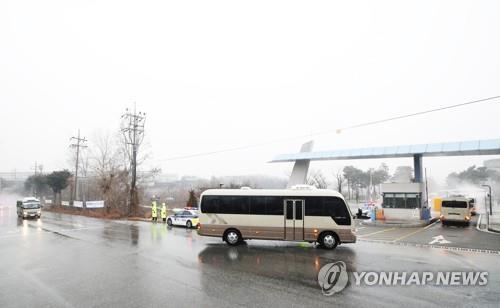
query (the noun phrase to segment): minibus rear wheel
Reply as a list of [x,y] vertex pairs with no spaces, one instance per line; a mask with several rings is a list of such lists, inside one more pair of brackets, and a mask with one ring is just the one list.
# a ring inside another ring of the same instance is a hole
[[333,232],[328,231],[323,233],[322,233],[319,238],[319,242],[320,246],[326,249],[332,249],[336,248],[339,243],[338,236]]

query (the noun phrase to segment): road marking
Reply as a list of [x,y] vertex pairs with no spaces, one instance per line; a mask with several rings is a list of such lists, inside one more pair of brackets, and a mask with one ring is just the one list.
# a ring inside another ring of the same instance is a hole
[[393,240],[393,242],[396,242],[401,240],[418,233],[427,229],[436,224],[438,221],[433,222],[435,223],[430,224],[427,226],[419,229],[415,231],[411,232]]
[[63,229],[59,230],[62,232],[71,231],[79,231],[84,230],[97,229],[104,228],[104,226],[95,226],[93,227],[85,227],[79,228],[67,229]]
[[[105,227],[106,226],[101,226],[85,227],[81,228],[65,229],[54,230],[47,228],[29,224],[27,226],[38,230],[52,233],[57,234],[62,236],[71,237],[60,232],[82,231],[85,230],[97,229],[101,229]],[[26,236],[22,234],[21,235],[21,231],[16,231],[14,232],[10,231],[5,235],[0,235],[0,239],[14,237]],[[34,235],[32,234],[28,234],[29,236]]]
[[482,214],[479,214],[478,220],[476,224],[476,229],[479,231],[483,231],[480,229]]
[[429,245],[438,244],[449,244],[452,242],[447,240],[446,240],[443,235],[439,235],[432,238],[434,239],[430,242],[429,241]]
[[360,238],[369,236],[385,232],[390,231],[396,229],[394,226],[393,228],[385,229],[386,230],[377,231],[372,233],[360,235],[357,237],[361,237]]
[[43,217],[42,222],[46,222],[50,224],[59,224],[71,226],[79,227],[83,227],[85,226],[79,223],[69,222],[68,221],[52,219],[52,218]]

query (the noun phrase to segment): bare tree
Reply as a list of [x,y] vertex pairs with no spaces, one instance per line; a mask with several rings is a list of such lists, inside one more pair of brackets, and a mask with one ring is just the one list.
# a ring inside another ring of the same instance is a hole
[[343,168],[341,168],[334,172],[333,174],[335,178],[336,182],[337,191],[342,194],[343,186],[346,180],[344,176]]
[[123,162],[122,154],[119,145],[116,141],[117,139],[107,134],[97,138],[94,144],[91,163],[91,167],[95,174],[99,189],[104,199],[107,212],[113,207],[122,213],[126,213],[127,207],[128,179],[128,172]]
[[325,189],[328,187],[328,183],[325,176],[323,174],[320,170],[316,171],[313,171],[311,175],[309,177],[308,175],[307,184],[310,185],[311,185],[321,189]]

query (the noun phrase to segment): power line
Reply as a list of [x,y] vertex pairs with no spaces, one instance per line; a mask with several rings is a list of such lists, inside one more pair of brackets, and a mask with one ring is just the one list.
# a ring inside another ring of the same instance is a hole
[[286,138],[278,139],[271,141],[244,146],[211,151],[171,157],[169,158],[155,160],[158,161],[170,161],[186,159],[223,153],[243,150],[283,142],[315,136],[333,133],[333,132],[340,133],[346,130],[368,126],[415,116],[446,110],[489,101],[500,98],[500,95],[462,103],[446,106],[413,113],[396,116],[379,120],[362,123],[335,129],[329,130],[303,135]]
[[[38,174],[42,174],[43,169],[43,165],[37,163],[39,162],[35,161],[34,165],[35,166],[30,169],[33,170],[34,170],[34,177],[36,178]],[[38,193],[37,189],[37,185],[35,185],[33,184],[31,188],[32,195],[36,197],[38,196],[37,193]]]
[[291,141],[291,140],[300,139],[305,137],[312,136],[310,133],[306,135],[296,136],[284,139],[278,139],[261,143],[244,146],[224,149],[207,152],[202,152],[180,156],[176,156],[164,159],[159,159],[155,161],[168,161],[185,159],[216,154],[222,153],[229,152],[244,150],[257,147],[273,144],[280,142]]
[[[384,119],[358,124],[335,130],[338,133],[344,130],[372,125],[390,121],[406,118],[419,115],[450,109],[483,102],[492,100],[500,98],[500,96],[495,96],[458,104],[432,109],[414,113],[402,115]],[[322,133],[333,132],[331,131],[327,131]]]

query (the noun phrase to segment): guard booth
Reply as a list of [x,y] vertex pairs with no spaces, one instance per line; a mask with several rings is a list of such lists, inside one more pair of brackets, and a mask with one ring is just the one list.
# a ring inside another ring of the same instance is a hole
[[381,191],[383,199],[382,204],[385,219],[397,221],[400,220],[414,220],[416,221],[422,219],[422,213],[425,197],[425,188],[424,183],[385,183],[381,185]]

